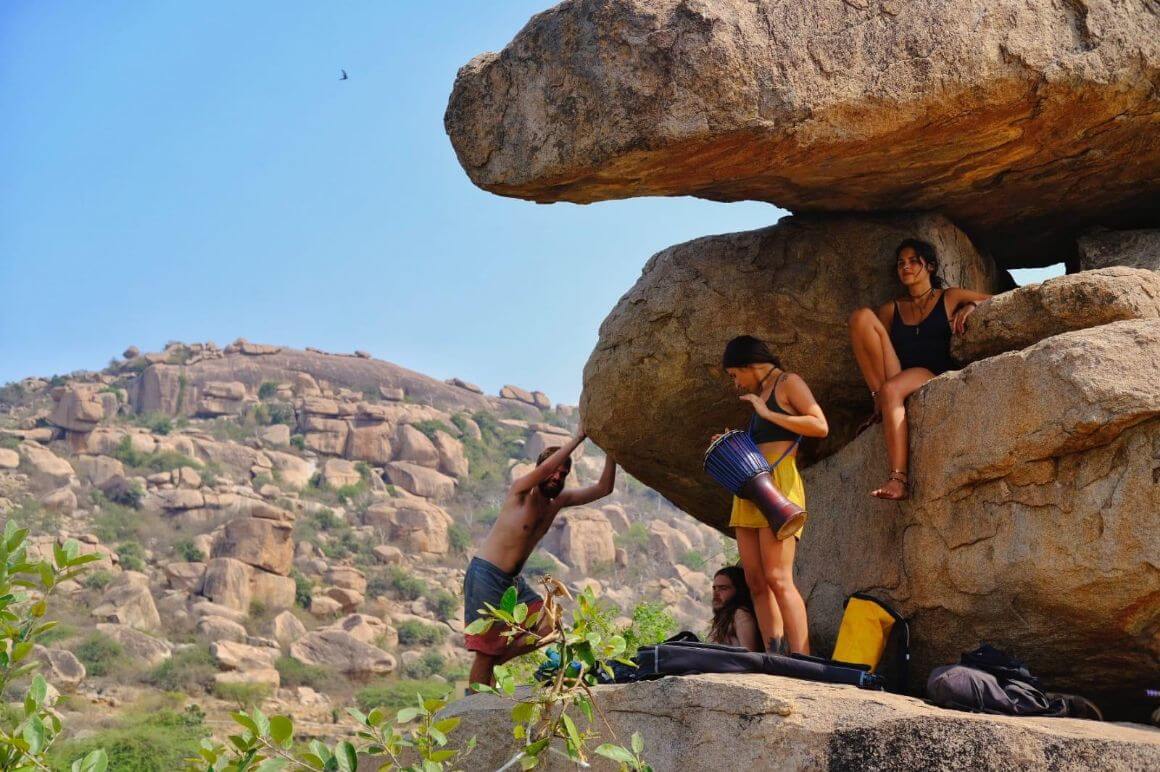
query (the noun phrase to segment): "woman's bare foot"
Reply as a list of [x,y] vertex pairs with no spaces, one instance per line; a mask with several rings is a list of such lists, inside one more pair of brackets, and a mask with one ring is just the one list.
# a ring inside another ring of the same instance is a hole
[[895,501],[908,499],[909,495],[909,488],[906,474],[896,470],[891,472],[888,481],[881,487],[871,492],[871,495],[878,498]]

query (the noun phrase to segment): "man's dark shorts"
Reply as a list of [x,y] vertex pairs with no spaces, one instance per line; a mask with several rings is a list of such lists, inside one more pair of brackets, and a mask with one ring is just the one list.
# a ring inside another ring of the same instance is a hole
[[[538,610],[543,604],[543,598],[532,590],[521,575],[508,573],[488,561],[478,557],[473,557],[467,569],[464,582],[464,604],[465,624],[470,624],[484,614],[480,611],[485,609],[484,602],[499,608],[502,597],[509,587],[516,586],[518,594],[518,602],[527,604],[530,612]],[[475,635],[465,635],[465,643],[468,650],[494,656],[500,656],[509,645],[509,640],[501,634],[504,629],[503,624],[495,623],[486,633]]]

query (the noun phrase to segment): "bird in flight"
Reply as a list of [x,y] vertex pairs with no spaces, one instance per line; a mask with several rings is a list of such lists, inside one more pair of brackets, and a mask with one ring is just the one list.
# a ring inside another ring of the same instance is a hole
[[348,75],[344,68],[341,71],[341,75],[340,80],[346,80],[348,79]]

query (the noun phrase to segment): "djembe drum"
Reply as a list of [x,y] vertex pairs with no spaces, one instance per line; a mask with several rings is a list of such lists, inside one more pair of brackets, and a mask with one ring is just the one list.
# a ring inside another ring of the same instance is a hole
[[778,490],[773,483],[769,464],[748,434],[743,431],[735,430],[723,434],[710,445],[704,457],[704,470],[716,481],[735,495],[753,502],[769,522],[777,538],[782,541],[798,532],[805,524],[807,513]]

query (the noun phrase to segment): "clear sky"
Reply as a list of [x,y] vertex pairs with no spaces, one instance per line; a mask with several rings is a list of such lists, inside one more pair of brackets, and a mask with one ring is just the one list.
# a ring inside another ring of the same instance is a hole
[[441,121],[456,69],[482,50],[499,50],[546,1],[363,2],[2,0],[0,15],[0,381],[102,367],[129,344],[156,351],[168,340],[230,342],[235,338],[336,351],[360,350],[440,378],[458,375],[494,393],[504,382],[544,390],[555,400],[573,402],[600,322],[654,251],[690,238],[768,225],[783,213],[766,204],[718,204],[690,199],[645,199],[585,206],[539,205],[497,197],[474,188],[458,165]]

